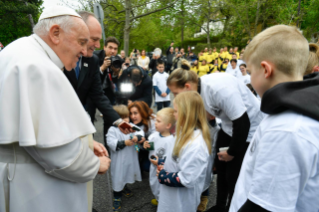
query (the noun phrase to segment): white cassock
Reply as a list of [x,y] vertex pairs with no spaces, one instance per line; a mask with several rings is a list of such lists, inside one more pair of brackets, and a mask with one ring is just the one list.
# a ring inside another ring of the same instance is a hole
[[[111,151],[111,167],[112,183],[112,187],[114,191],[119,192],[123,190],[124,186],[128,183],[132,184],[136,181],[142,181],[141,174],[138,157],[138,153],[136,151],[135,146],[127,146],[120,150],[116,150],[118,141],[123,141],[130,139],[130,134],[124,134],[116,127],[110,127],[106,136],[107,138],[107,144]],[[133,135],[140,135],[144,137],[144,132],[144,130],[138,131]]]
[[189,141],[181,151],[178,158],[172,157],[174,145],[169,146],[169,150],[165,161],[164,168],[167,172],[178,172],[178,176],[182,185],[186,187],[171,187],[161,184],[160,189],[159,202],[157,210],[159,212],[168,212],[172,211],[177,212],[195,212],[200,202],[200,197],[205,185],[206,176],[209,157],[210,157],[207,146],[200,130],[195,130],[192,137],[191,141]]
[[16,40],[0,53],[0,181],[0,212],[65,212],[88,212],[87,182],[94,179],[99,169],[100,162],[88,145],[88,135],[92,134],[95,130],[77,96],[61,69],[63,68],[62,62],[52,49],[36,34]]

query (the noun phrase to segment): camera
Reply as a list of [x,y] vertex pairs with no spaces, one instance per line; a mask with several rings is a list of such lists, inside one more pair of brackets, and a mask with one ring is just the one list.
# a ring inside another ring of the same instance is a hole
[[118,56],[112,56],[108,59],[111,61],[111,66],[113,66],[115,68],[121,68],[123,60],[122,62],[122,59]]

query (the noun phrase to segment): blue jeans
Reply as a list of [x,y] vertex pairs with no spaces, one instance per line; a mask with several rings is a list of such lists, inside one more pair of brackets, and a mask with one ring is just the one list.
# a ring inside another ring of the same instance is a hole
[[164,102],[156,102],[157,106],[157,111],[160,111],[163,107],[166,108],[164,107],[169,107],[170,105],[170,101],[166,101]]

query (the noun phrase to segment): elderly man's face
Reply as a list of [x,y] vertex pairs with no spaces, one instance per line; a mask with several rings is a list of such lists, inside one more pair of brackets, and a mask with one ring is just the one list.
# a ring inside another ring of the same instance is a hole
[[100,25],[100,24],[96,18],[90,16],[87,21],[87,25],[89,30],[90,36],[87,47],[87,57],[92,57],[94,52],[96,48],[100,48],[100,41],[102,37],[102,29]]
[[74,24],[72,28],[67,33],[60,28],[55,28],[57,29],[51,33],[54,34],[56,41],[56,53],[59,57],[64,65],[66,70],[71,70],[76,67],[77,62],[81,56],[81,55],[86,56],[87,54],[87,45],[89,38],[89,32],[88,28],[82,19],[75,17],[73,17]]

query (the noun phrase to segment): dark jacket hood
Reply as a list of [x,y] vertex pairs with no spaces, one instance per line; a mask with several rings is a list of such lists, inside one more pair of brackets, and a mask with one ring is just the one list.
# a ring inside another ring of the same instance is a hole
[[277,114],[283,112],[287,110],[291,110],[297,113],[299,113],[319,121],[319,73],[315,73],[305,76],[304,81],[282,83],[277,85],[270,89],[266,91],[262,98],[261,107],[261,111],[268,114]]

